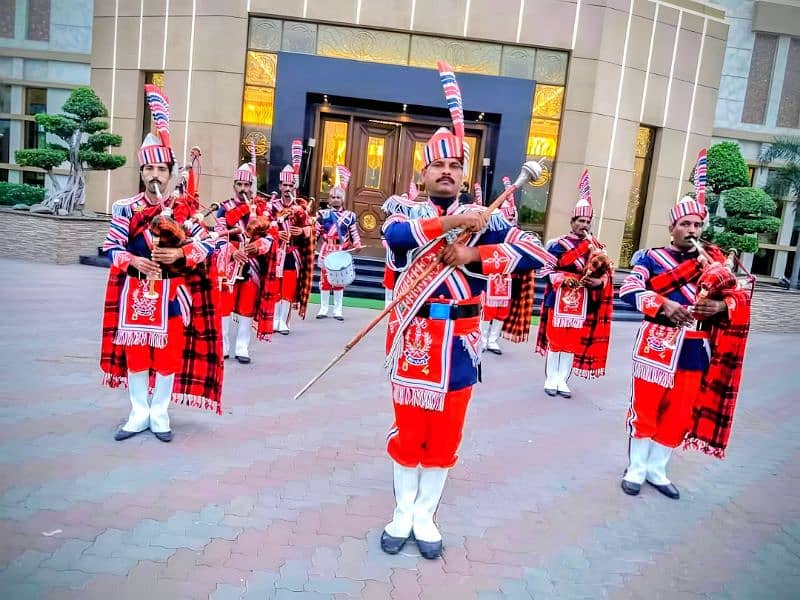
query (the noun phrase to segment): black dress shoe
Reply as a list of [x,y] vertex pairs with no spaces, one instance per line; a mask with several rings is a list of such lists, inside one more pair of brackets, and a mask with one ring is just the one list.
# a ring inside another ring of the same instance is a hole
[[621,483],[621,487],[624,492],[628,495],[634,496],[638,495],[641,489],[641,484],[636,483],[628,481],[623,479]]
[[334,316],[334,320],[335,319],[339,321],[344,321],[344,317],[342,316]]
[[658,485],[653,483],[648,480],[647,483],[655,488],[662,494],[666,496],[671,499],[675,499],[676,500],[680,498],[680,494],[678,488],[674,484],[670,483],[663,485]]
[[558,395],[564,398],[571,398],[571,392],[569,392],[559,391],[561,390],[557,391],[557,395]]
[[434,542],[428,542],[420,540],[417,540],[417,545],[421,555],[425,558],[431,560],[438,559],[441,555],[443,546],[442,541]]
[[317,314],[316,317],[316,319],[324,319],[328,317],[328,315],[324,314]]
[[248,357],[244,356],[238,356],[238,355],[235,357],[238,362],[242,364],[249,364],[252,360]]
[[289,335],[290,331],[289,329],[285,329],[283,330],[279,330],[278,333],[282,335]]
[[171,442],[173,437],[171,431],[164,432],[153,432],[156,438],[162,442],[166,443]]
[[491,348],[487,348],[488,351],[493,353],[497,355],[502,355],[503,353],[501,349],[499,348],[495,349]]
[[114,433],[114,439],[117,441],[122,441],[130,438],[142,432],[133,432],[125,430],[121,427]]
[[230,355],[228,354],[224,354],[224,359],[229,359],[230,357]]
[[385,553],[393,555],[399,553],[407,541],[408,537],[404,538],[391,536],[384,530],[382,533],[380,541],[381,548]]
[[553,397],[557,395],[558,393],[556,389],[546,388],[544,388],[545,393],[549,396]]

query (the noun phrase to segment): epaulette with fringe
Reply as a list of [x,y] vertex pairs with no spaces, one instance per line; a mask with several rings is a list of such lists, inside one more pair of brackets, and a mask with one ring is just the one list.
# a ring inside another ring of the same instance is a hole
[[404,195],[393,195],[385,200],[381,208],[387,216],[396,215],[400,214],[409,219],[421,218],[438,216],[434,206],[429,202],[421,202],[413,201]]

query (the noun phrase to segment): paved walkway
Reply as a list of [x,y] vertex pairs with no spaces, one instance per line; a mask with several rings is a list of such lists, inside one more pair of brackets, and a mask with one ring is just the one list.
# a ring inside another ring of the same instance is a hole
[[690,452],[675,457],[671,471],[684,496],[675,503],[646,488],[636,499],[622,495],[618,482],[625,465],[624,413],[630,382],[629,352],[635,325],[615,323],[610,375],[595,383],[575,381],[573,400],[547,398],[541,391],[543,364],[530,345],[510,346],[502,357],[486,356],[483,379],[471,406],[459,465],[452,472],[438,517],[447,545],[443,561],[425,561],[409,544],[408,553],[391,557],[380,552],[377,539],[392,510],[391,469],[383,447],[391,409],[380,367],[382,336],[376,333],[359,345],[325,381],[296,403],[290,397],[374,312],[350,309],[345,322],[311,320],[297,324],[292,336],[256,347],[250,367],[227,363],[224,417],[173,407],[175,441],[165,446],[148,433],[119,444],[111,436],[127,412],[126,393],[99,388],[98,349],[104,270],[78,266],[54,266],[2,260],[0,367],[0,424],[0,598],[123,599],[406,598],[796,598],[800,596],[800,429],[795,372],[800,360],[796,334],[757,333],[751,337],[740,405],[729,458],[722,462]]

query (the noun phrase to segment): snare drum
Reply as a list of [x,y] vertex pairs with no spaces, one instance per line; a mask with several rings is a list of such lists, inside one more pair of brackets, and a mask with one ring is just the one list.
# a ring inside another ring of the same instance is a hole
[[345,287],[351,284],[355,279],[355,270],[353,260],[351,253],[344,251],[336,251],[327,255],[324,260],[324,265],[328,280],[333,287]]

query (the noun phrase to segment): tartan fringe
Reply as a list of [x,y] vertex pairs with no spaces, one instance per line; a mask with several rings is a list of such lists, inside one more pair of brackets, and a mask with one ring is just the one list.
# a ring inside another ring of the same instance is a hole
[[260,341],[271,342],[272,338],[272,334],[270,333],[257,333],[256,337],[258,341]]
[[113,375],[110,373],[104,373],[102,379],[102,385],[114,389],[120,387],[127,387],[128,381],[126,376]]
[[603,376],[607,373],[605,368],[586,369],[581,369],[573,368],[572,373],[577,376],[587,379],[595,379]]
[[640,379],[659,385],[666,388],[672,388],[674,385],[674,374],[664,369],[657,368],[634,360],[633,367],[633,376]]
[[158,348],[164,348],[167,343],[167,334],[164,332],[153,332],[129,331],[118,329],[114,339],[114,344],[126,346],[135,345],[143,345]]
[[528,341],[529,337],[529,331],[521,334],[512,334],[504,331],[500,334],[502,338],[509,341],[513,343],[523,343]]
[[711,445],[706,441],[695,438],[686,438],[683,443],[683,450],[696,450],[708,455],[723,460],[726,456],[726,452],[724,448],[715,447]]
[[220,416],[222,413],[222,403],[196,394],[174,393],[172,395],[172,402],[178,404],[188,406],[194,408],[198,408],[214,412]]
[[535,353],[545,356],[547,352],[548,348],[537,340],[537,343],[535,347]]
[[402,386],[395,383],[392,387],[392,398],[394,403],[401,405],[412,406],[429,410],[443,411],[446,392],[442,391],[432,391]]
[[576,317],[553,317],[553,326],[561,328],[582,328],[584,324],[584,318]]

